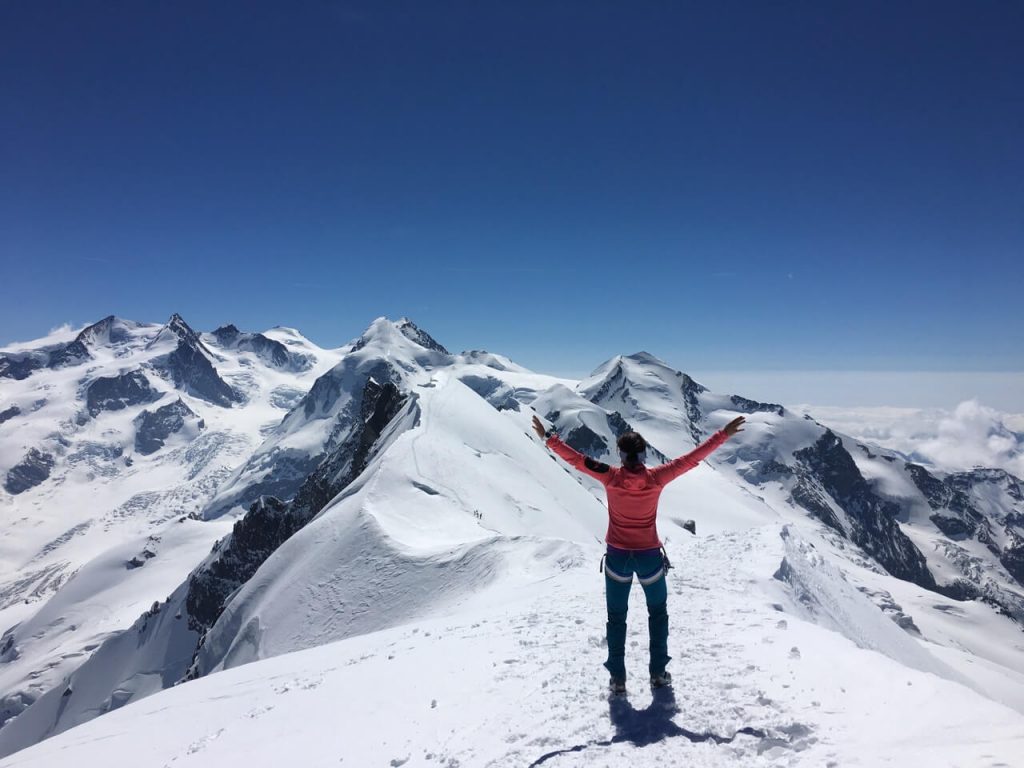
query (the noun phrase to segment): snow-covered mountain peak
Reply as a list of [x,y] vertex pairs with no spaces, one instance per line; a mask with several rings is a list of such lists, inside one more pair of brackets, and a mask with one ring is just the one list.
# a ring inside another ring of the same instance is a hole
[[579,389],[580,393],[596,401],[611,396],[627,387],[652,388],[662,391],[669,389],[675,390],[681,388],[701,393],[707,389],[686,374],[672,367],[667,363],[649,352],[640,351],[627,355],[617,355],[601,365],[586,379],[580,382]]
[[656,356],[646,351],[639,351],[619,357],[627,360],[631,360],[641,364],[650,365],[654,365],[669,368],[668,364]]
[[704,415],[699,402],[700,397],[707,393],[707,389],[682,372],[674,369],[651,353],[638,352],[614,357],[597,368],[590,376],[579,383],[577,391],[583,398],[606,410],[614,411],[641,432],[660,450],[675,454],[685,446],[679,442],[679,434],[688,435],[691,442],[698,442],[704,432],[700,424]]
[[447,349],[426,332],[415,324],[407,317],[402,317],[395,325],[403,335],[423,347],[445,354],[450,354]]
[[459,357],[463,363],[474,365],[482,365],[499,371],[520,372],[528,372],[528,369],[514,362],[509,358],[503,355],[492,353],[485,350],[468,350],[462,352]]
[[212,357],[212,355],[202,342],[198,333],[192,329],[180,314],[175,312],[149,343],[147,348],[154,349],[164,346],[172,347],[181,344],[197,349]]
[[448,351],[428,334],[405,317],[396,322],[382,316],[375,319],[360,336],[352,344],[352,352],[370,348],[375,355],[411,362],[419,366],[446,365],[452,363],[452,357]]
[[363,334],[351,343],[340,361],[320,377],[277,426],[267,433],[266,441],[221,489],[204,514],[210,519],[230,512],[241,513],[263,495],[271,495],[290,500],[310,473],[365,425],[365,408],[378,400],[384,388],[407,394],[415,385],[429,381],[432,369],[454,365],[456,359],[428,335],[406,319],[398,322],[380,316],[372,322]]
[[219,327],[212,332],[213,335],[219,339],[222,338],[233,338],[238,336],[242,332],[233,324],[229,323]]
[[148,327],[144,324],[110,315],[82,329],[75,339],[91,348],[111,346],[123,344],[131,340],[139,330]]
[[297,372],[307,370],[312,367],[315,357],[310,354],[297,350],[305,345],[296,339],[287,338],[291,346],[297,349],[291,349],[283,342],[260,333],[241,332],[234,324],[228,324],[218,328],[206,336],[212,346],[225,350],[229,349],[252,353],[266,365],[282,370]]

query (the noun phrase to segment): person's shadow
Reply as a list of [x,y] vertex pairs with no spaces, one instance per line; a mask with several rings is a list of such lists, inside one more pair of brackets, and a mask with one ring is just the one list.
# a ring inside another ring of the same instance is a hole
[[609,697],[609,711],[611,722],[616,732],[610,743],[627,742],[639,747],[647,746],[671,737],[683,737],[694,743],[711,741],[715,743],[730,743],[739,733],[763,738],[764,731],[747,727],[730,736],[722,736],[711,732],[697,733],[677,725],[672,719],[680,712],[672,686],[654,689],[651,705],[641,710],[635,709],[626,697],[613,695]]
[[680,712],[672,687],[654,689],[651,705],[641,710],[636,710],[625,696],[613,695],[609,696],[609,715],[616,734],[607,741],[593,741],[549,752],[539,757],[530,764],[530,768],[535,768],[561,755],[582,752],[594,747],[608,747],[615,743],[628,742],[640,748],[673,737],[682,737],[694,743],[711,742],[718,744],[731,743],[737,735],[743,734],[759,738],[766,737],[763,730],[745,726],[729,736],[722,736],[711,732],[697,733],[677,725],[672,718]]

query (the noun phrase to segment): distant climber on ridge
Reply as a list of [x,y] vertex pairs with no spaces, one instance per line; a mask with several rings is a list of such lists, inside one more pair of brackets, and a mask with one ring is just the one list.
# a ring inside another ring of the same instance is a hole
[[604,665],[611,675],[610,688],[615,693],[625,693],[626,672],[624,662],[628,600],[634,572],[645,593],[649,616],[650,652],[649,671],[652,688],[671,684],[671,675],[665,670],[670,658],[667,651],[668,629],[666,570],[667,561],[656,528],[657,505],[662,489],[671,481],[695,467],[730,437],[740,431],[745,418],[737,417],[690,452],[665,464],[652,468],[645,466],[647,441],[637,432],[626,432],[616,440],[622,465],[615,467],[586,457],[567,445],[554,433],[545,429],[538,417],[533,416],[533,429],[552,451],[578,470],[600,481],[606,488],[609,518],[604,565],[608,619],[607,624],[608,658]]

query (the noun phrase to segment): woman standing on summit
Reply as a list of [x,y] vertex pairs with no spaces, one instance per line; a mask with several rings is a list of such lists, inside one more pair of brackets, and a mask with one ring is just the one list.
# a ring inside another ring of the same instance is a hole
[[626,671],[624,661],[628,600],[634,572],[644,590],[649,614],[650,654],[649,671],[652,688],[671,684],[671,676],[665,669],[670,658],[667,651],[668,625],[665,563],[656,526],[657,504],[664,486],[677,477],[695,467],[741,428],[745,417],[737,417],[692,451],[665,464],[652,468],[645,465],[647,443],[637,432],[625,432],[617,441],[622,466],[614,467],[584,456],[567,445],[555,434],[546,430],[540,420],[534,415],[533,428],[550,449],[575,468],[601,482],[606,488],[609,518],[606,540],[607,548],[604,565],[608,619],[607,624],[608,658],[604,665],[611,675],[610,686],[614,693],[625,693]]

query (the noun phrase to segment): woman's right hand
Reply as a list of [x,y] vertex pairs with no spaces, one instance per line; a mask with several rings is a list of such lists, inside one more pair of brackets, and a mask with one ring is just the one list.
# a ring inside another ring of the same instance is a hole
[[740,416],[727,424],[723,429],[726,433],[730,437],[740,431],[742,431],[741,426],[745,420],[745,416]]
[[534,430],[541,439],[545,439],[546,430],[541,422],[535,414],[533,417],[532,426]]

